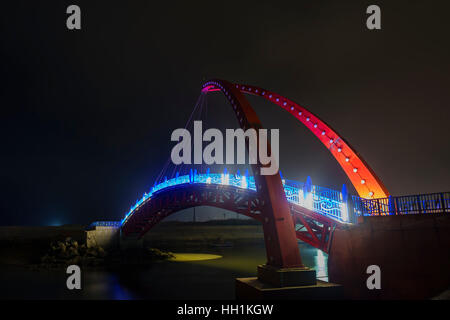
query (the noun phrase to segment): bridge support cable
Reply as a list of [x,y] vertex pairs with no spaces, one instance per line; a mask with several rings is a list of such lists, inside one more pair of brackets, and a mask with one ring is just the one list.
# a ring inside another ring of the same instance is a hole
[[[188,119],[185,124],[184,129],[190,130],[189,129],[197,115],[202,108],[203,105],[207,95],[201,94],[197,100]],[[171,167],[172,161],[170,154],[163,166],[163,167],[155,180],[155,184],[159,183],[165,177],[170,170],[169,168]],[[183,168],[183,164],[181,165],[172,165],[174,166],[171,174],[169,177],[170,178],[174,177],[178,168],[180,172]],[[201,115],[201,110],[200,113]]]

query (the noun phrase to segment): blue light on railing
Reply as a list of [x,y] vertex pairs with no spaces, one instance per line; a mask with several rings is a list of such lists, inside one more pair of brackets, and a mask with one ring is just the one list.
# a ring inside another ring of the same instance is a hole
[[[343,222],[349,222],[349,216],[348,207],[342,193],[338,191],[314,185],[312,185],[310,176],[308,177],[307,182],[303,183],[285,179],[283,177],[283,185],[286,195],[287,200],[292,203],[302,206],[308,209],[328,216]],[[151,198],[153,194],[167,188],[180,185],[193,183],[200,184],[227,185],[250,190],[256,191],[256,187],[254,177],[249,176],[247,169],[244,176],[239,173],[235,175],[229,173],[225,167],[223,174],[218,174],[210,173],[209,167],[205,174],[198,173],[197,170],[190,170],[189,175],[179,176],[178,171],[175,178],[169,179],[165,178],[163,182],[154,185],[148,193],[144,193],[143,197],[137,201],[135,205],[131,207],[121,223],[123,224],[135,210]],[[355,207],[356,215],[360,208]]]

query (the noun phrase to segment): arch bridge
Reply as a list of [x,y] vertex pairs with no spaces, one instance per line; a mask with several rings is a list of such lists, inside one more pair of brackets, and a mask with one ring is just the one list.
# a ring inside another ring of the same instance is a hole
[[277,267],[303,267],[298,249],[297,238],[328,253],[334,229],[340,225],[357,223],[357,216],[414,213],[448,212],[450,207],[450,194],[446,193],[403,197],[392,197],[381,181],[367,163],[345,139],[316,115],[297,103],[276,93],[254,86],[232,83],[222,80],[213,80],[203,83],[202,94],[219,91],[227,98],[242,129],[261,129],[262,125],[244,94],[256,95],[268,100],[289,113],[310,130],[329,151],[344,171],[359,195],[349,195],[345,187],[340,191],[325,188],[311,184],[310,178],[305,182],[298,182],[281,178],[280,173],[270,176],[259,175],[261,164],[253,164],[251,168],[254,175],[244,174],[216,173],[191,171],[188,175],[177,176],[154,185],[151,190],[142,196],[117,225],[121,228],[123,237],[137,236],[141,237],[165,217],[184,209],[199,206],[211,206],[230,210],[258,220],[263,225],[268,264]]

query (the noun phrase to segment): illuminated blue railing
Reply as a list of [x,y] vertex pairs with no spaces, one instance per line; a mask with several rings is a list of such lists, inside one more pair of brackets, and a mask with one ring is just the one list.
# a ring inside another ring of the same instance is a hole
[[[311,180],[308,176],[306,183],[282,179],[285,192],[288,202],[301,206],[344,223],[355,223],[358,216],[398,215],[407,214],[418,214],[450,212],[450,192],[430,194],[394,197],[375,199],[364,199],[347,193],[345,184],[341,192],[331,189],[311,184]],[[223,173],[209,173],[209,168],[207,173],[199,173],[195,170],[188,175],[177,176],[154,185],[150,191],[142,196],[130,209],[121,222],[95,222],[96,226],[115,226],[124,224],[132,213],[156,193],[167,188],[187,184],[202,184],[225,185],[256,191],[256,185],[253,177],[248,175],[247,171],[245,175],[227,173],[226,169]]]
[[92,229],[95,227],[110,227],[117,228],[121,226],[121,222],[119,221],[95,221],[97,222],[93,222],[86,228],[88,229]]
[[391,196],[386,198],[370,199],[364,199],[353,196],[353,203],[356,216],[375,216],[394,215],[417,214],[448,213],[450,213],[450,192],[443,192],[441,193],[437,193],[401,196]]
[[[282,179],[287,199],[290,203],[299,205],[316,212],[325,215],[342,222],[351,222],[346,201],[343,201],[344,197],[342,192],[318,186],[312,185],[309,180],[305,183]],[[171,179],[166,179],[162,182],[154,185],[152,189],[141,198],[133,205],[125,216],[121,223],[123,224],[134,211],[144,203],[151,198],[152,195],[164,189],[185,184],[203,184],[228,185],[240,188],[256,191],[256,185],[253,177],[248,175],[247,171],[245,175],[235,174],[229,174],[225,169],[224,173],[219,174],[215,173],[197,173],[195,170],[188,175],[178,176]]]

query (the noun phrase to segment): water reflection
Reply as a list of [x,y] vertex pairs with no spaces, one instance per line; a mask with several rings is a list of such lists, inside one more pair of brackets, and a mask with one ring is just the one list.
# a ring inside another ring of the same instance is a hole
[[315,265],[314,267],[316,271],[316,275],[318,279],[329,282],[328,281],[328,276],[327,263],[328,255],[324,253],[320,250],[316,250],[317,253],[315,257]]
[[[266,255],[264,243],[244,246],[237,246],[229,248],[217,248],[189,250],[189,254],[181,255],[187,258],[200,257],[205,258],[214,256],[219,258],[209,260],[199,259],[186,259],[182,262],[176,261],[167,261],[156,263],[151,266],[128,270],[82,270],[82,290],[67,290],[65,281],[67,276],[63,270],[59,271],[52,270],[34,271],[25,268],[21,269],[15,268],[2,269],[0,273],[0,298],[13,299],[103,299],[129,300],[134,299],[234,299],[235,277],[249,277],[256,276],[256,266],[266,262]],[[308,245],[299,244],[303,262],[306,266],[316,269],[318,279],[328,281],[327,264],[328,255]],[[26,293],[22,288],[27,288]]]

